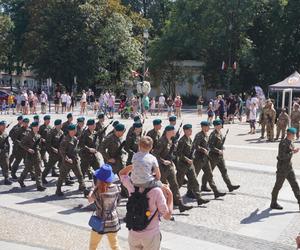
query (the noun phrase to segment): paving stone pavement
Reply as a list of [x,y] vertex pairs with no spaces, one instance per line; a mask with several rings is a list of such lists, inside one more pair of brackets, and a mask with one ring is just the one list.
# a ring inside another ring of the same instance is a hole
[[[260,135],[247,135],[249,129],[247,123],[226,125],[230,130],[225,146],[225,157],[227,161],[229,175],[233,182],[242,185],[238,192],[227,194],[223,199],[213,200],[213,193],[206,193],[202,195],[212,201],[205,206],[196,208],[185,214],[179,214],[178,210],[174,211],[175,222],[162,222],[163,249],[267,249],[295,249],[295,237],[300,231],[300,215],[298,206],[289,185],[285,183],[278,199],[285,209],[281,211],[272,211],[268,208],[270,201],[270,194],[275,181],[276,161],[278,142],[270,143],[258,139]],[[15,183],[10,187],[4,186],[0,177],[0,249],[88,249],[89,229],[87,224],[92,208],[88,206],[87,202],[77,190],[77,184],[71,187],[63,187],[67,194],[64,198],[58,198],[54,196],[56,179],[48,176],[50,182],[46,191],[42,193],[35,191],[35,187],[33,182],[26,180],[27,187],[23,190]],[[201,119],[196,116],[195,111],[190,110],[183,113],[183,123],[193,123],[194,133],[199,130]],[[120,233],[120,243],[123,249],[128,249],[127,240],[127,231],[124,224]],[[227,191],[224,183],[217,168],[214,172],[216,183],[220,190]],[[294,156],[294,166],[299,180],[300,174],[300,154]],[[126,200],[123,200],[119,208],[120,217],[124,216]],[[144,125],[147,131],[151,128],[151,120],[146,120]],[[196,206],[195,202],[184,197],[185,202]],[[6,120],[13,121],[16,116],[5,116]],[[106,240],[100,249],[108,249]],[[187,190],[184,186],[180,191],[183,196]],[[133,122],[129,120],[122,121],[128,126]],[[53,120],[62,115],[53,114]],[[164,115],[163,120],[166,125],[168,120]],[[201,173],[198,179],[201,181]],[[87,180],[88,185],[92,184]],[[299,142],[295,145],[299,147]]]

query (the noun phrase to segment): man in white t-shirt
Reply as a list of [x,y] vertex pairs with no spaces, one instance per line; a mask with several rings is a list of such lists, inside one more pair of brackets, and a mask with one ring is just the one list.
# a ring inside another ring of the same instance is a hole
[[161,93],[158,101],[158,115],[163,113],[163,109],[165,104],[165,98],[163,94],[164,93]]
[[64,113],[66,110],[67,96],[66,92],[64,91],[62,95],[61,96],[62,109],[62,113]]
[[48,99],[47,94],[43,91],[42,91],[40,96],[41,108],[41,113],[44,114],[46,113],[46,105],[48,101]]

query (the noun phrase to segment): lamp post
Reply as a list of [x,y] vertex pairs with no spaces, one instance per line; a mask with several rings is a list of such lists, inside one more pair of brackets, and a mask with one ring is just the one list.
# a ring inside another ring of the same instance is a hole
[[148,29],[145,29],[143,33],[144,43],[144,57],[143,74],[142,84],[141,87],[142,85],[141,101],[140,99],[141,103],[140,105],[141,109],[141,112],[143,115],[144,111],[143,98],[144,96],[143,91],[143,87],[146,75],[146,64],[147,48],[147,42],[149,38],[149,34]]

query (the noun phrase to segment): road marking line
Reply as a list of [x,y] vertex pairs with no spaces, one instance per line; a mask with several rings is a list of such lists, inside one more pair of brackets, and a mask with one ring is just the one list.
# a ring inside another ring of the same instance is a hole
[[277,146],[276,148],[272,147],[266,147],[252,146],[248,146],[236,145],[228,144],[230,145],[225,144],[225,148],[233,148],[238,149],[253,150],[257,150],[272,151],[278,151],[278,150]]

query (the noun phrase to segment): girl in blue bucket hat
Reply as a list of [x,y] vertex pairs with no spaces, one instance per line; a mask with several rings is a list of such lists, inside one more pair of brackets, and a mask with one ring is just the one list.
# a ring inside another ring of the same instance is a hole
[[[120,194],[120,190],[118,186],[113,183],[117,179],[110,165],[105,164],[95,171],[94,176],[95,182],[95,187],[89,192],[88,199],[89,203],[94,203],[96,207],[95,216],[92,216],[89,223],[92,228],[90,239],[89,250],[96,250],[104,234],[106,234],[110,245],[111,249],[116,250],[120,249],[117,236],[117,233],[120,229],[120,225],[117,210],[117,205],[119,200]],[[99,221],[103,223],[103,227],[100,231],[98,227],[93,225],[96,223],[90,223],[92,219],[97,221],[95,222],[99,224]]]

